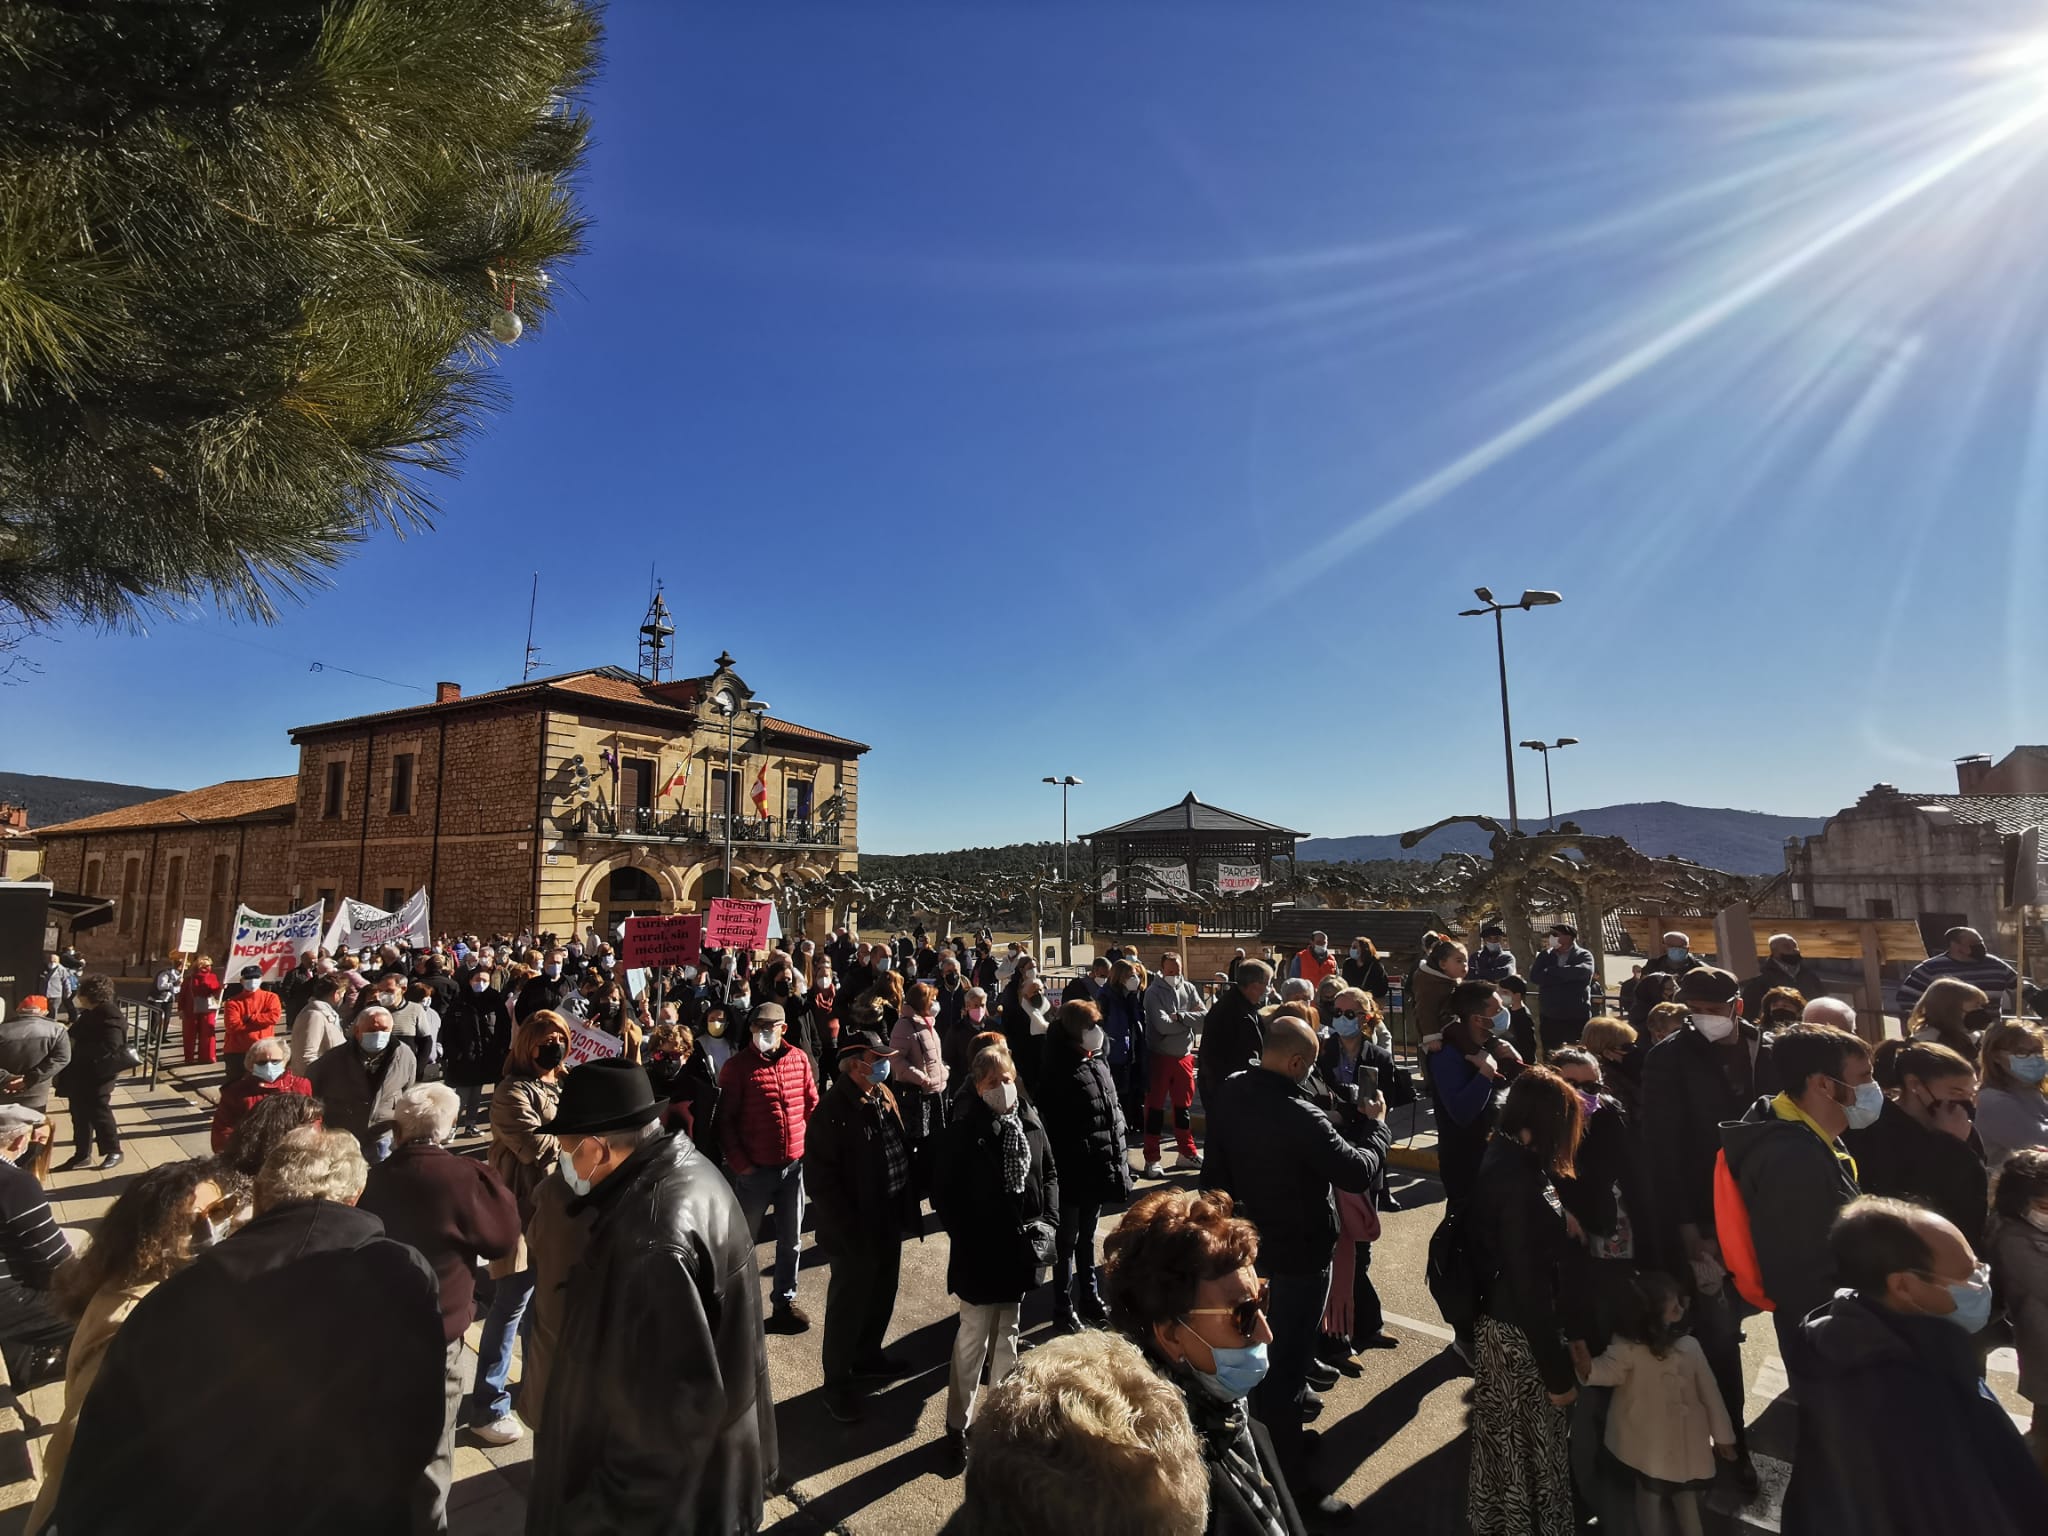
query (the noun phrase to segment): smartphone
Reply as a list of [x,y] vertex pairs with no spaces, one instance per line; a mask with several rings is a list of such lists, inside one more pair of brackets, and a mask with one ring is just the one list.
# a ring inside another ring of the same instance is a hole
[[1369,1099],[1379,1093],[1379,1076],[1377,1067],[1369,1065],[1362,1065],[1356,1069],[1356,1083],[1362,1098]]

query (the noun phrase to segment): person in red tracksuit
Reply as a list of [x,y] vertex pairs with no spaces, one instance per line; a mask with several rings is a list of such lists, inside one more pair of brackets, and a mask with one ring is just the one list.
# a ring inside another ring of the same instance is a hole
[[775,1208],[777,1244],[772,1283],[772,1312],[763,1325],[767,1332],[800,1333],[810,1328],[809,1318],[795,1305],[804,1196],[802,1169],[807,1121],[818,1105],[819,1093],[808,1053],[784,1042],[785,1016],[781,1005],[770,1002],[754,1008],[747,1022],[751,1040],[728,1059],[719,1074],[718,1127],[727,1169],[752,1236],[771,1202]]
[[216,1059],[216,1020],[222,986],[210,956],[200,955],[180,986],[177,999],[183,1030],[184,1063],[190,1064],[198,1062],[213,1063]]

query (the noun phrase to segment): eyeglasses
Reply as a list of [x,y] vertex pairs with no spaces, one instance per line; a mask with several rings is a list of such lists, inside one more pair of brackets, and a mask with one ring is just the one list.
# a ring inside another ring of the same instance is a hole
[[1256,1336],[1263,1315],[1267,1310],[1270,1294],[1270,1281],[1261,1280],[1255,1294],[1230,1307],[1190,1309],[1186,1316],[1209,1315],[1226,1315],[1231,1317],[1240,1335],[1248,1342]]

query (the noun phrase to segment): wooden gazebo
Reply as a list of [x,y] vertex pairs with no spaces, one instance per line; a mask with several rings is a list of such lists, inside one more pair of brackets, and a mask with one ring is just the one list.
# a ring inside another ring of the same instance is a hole
[[[1098,933],[1139,934],[1158,924],[1195,923],[1206,933],[1257,935],[1265,925],[1272,906],[1267,894],[1276,879],[1294,876],[1295,844],[1306,834],[1201,802],[1192,792],[1177,804],[1082,836],[1091,850],[1097,894],[1093,926]],[[1276,873],[1275,861],[1286,859],[1285,870]]]

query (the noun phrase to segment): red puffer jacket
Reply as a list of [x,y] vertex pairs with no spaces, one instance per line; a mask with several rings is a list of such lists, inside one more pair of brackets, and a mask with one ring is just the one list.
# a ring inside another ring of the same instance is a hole
[[784,1044],[773,1057],[765,1058],[750,1045],[731,1056],[719,1073],[719,1136],[730,1170],[743,1175],[761,1167],[781,1167],[803,1156],[807,1121],[820,1098],[808,1055],[803,1050]]

